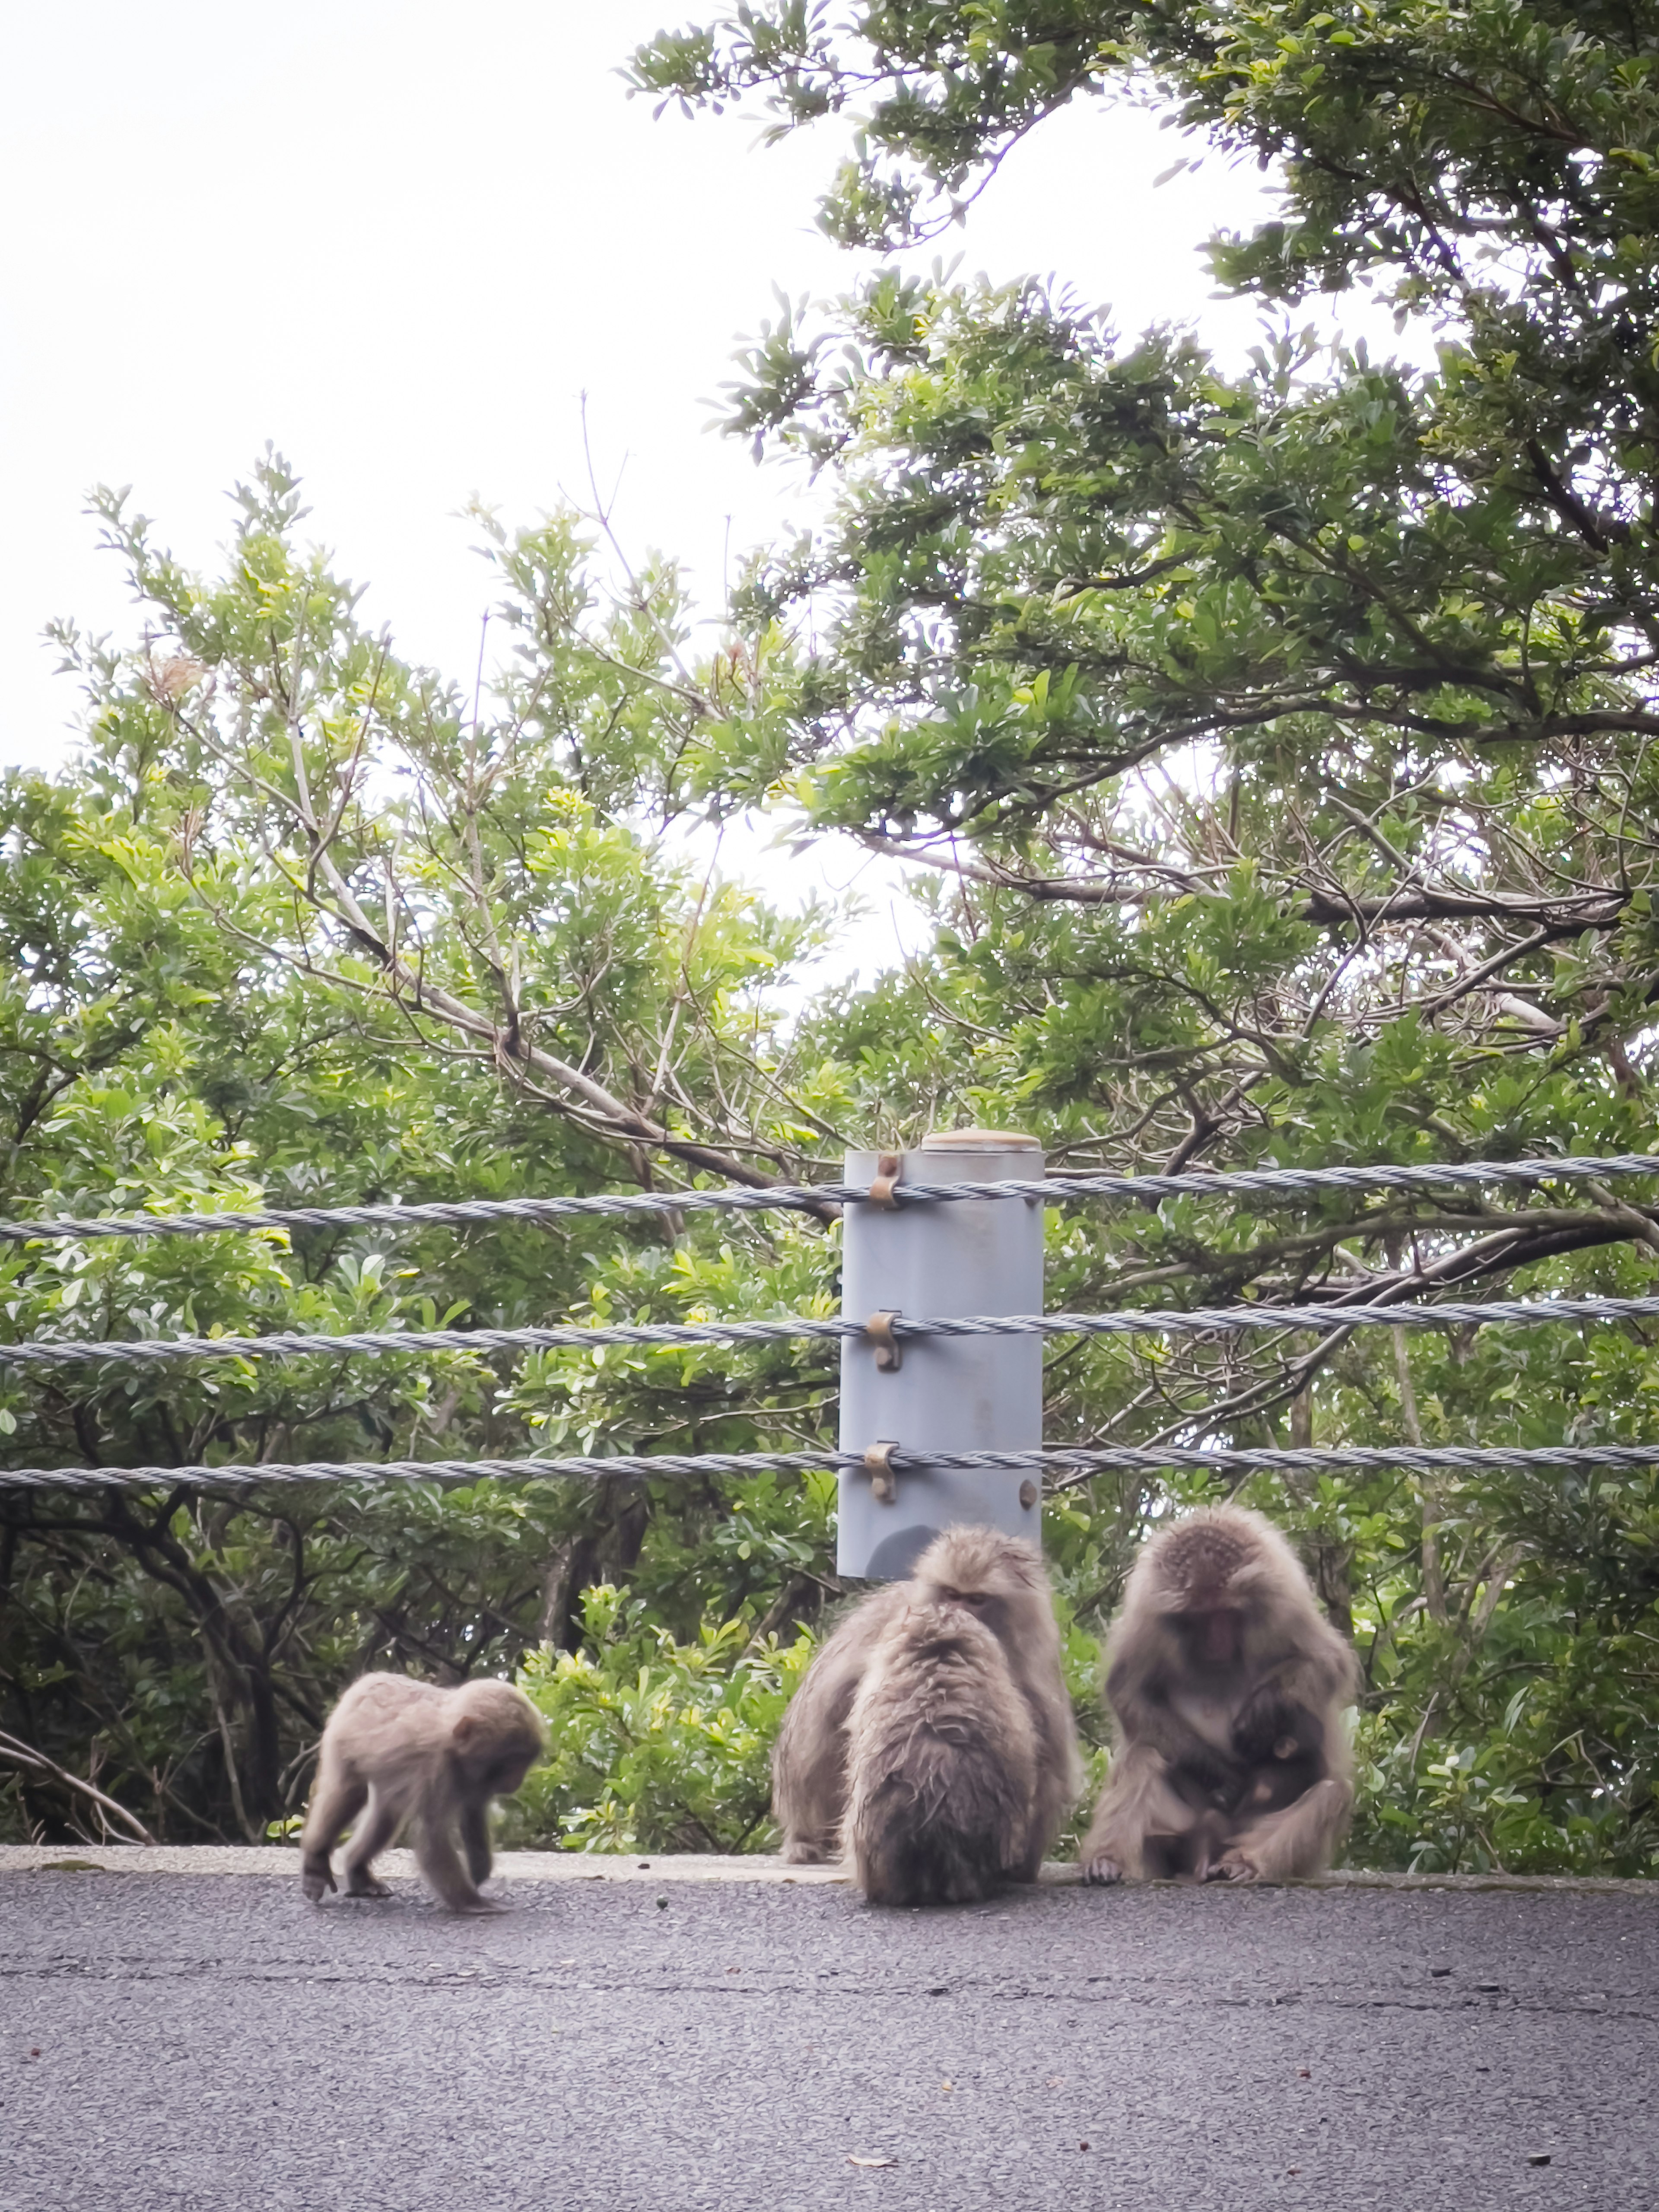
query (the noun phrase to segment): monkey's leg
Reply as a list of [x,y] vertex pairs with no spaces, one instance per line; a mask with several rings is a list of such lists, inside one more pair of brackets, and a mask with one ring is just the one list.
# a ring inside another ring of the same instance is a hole
[[302,1885],[305,1896],[313,1903],[337,1887],[331,1863],[331,1853],[340,1835],[361,1811],[368,1795],[367,1785],[347,1773],[325,1741],[302,1834]]
[[784,1863],[793,1865],[814,1865],[836,1862],[844,1856],[839,1830],[820,1828],[809,1834],[791,1835],[786,1838],[780,1855]]
[[463,1865],[447,1821],[422,1819],[417,1824],[413,1842],[421,1871],[430,1887],[450,1911],[459,1913],[485,1914],[502,1909],[496,1903],[481,1895]]
[[1018,1883],[1034,1883],[1039,1879],[1044,1852],[1044,1837],[1039,1830],[1032,1835],[1017,1860],[1005,1869],[1006,1877],[1009,1881]]
[[392,1843],[401,1820],[401,1807],[383,1798],[377,1790],[370,1789],[366,1814],[353,1833],[343,1856],[347,1876],[346,1894],[357,1898],[384,1898],[392,1894],[387,1886],[371,1873],[371,1861]]
[[1165,1838],[1183,1834],[1192,1826],[1194,1816],[1168,1783],[1166,1764],[1161,1753],[1146,1745],[1129,1745],[1117,1753],[1080,1850],[1084,1881],[1093,1885],[1146,1876],[1146,1841],[1153,1833]]
[[1250,1825],[1239,1834],[1210,1869],[1212,1878],[1245,1881],[1284,1880],[1316,1873],[1328,1865],[1349,1820],[1354,1795],[1350,1783],[1329,1776],[1316,1784],[1289,1806]]
[[781,1856],[787,1864],[813,1864],[833,1861],[842,1856],[842,1831],[848,1805],[847,1745],[844,1725],[823,1721],[814,1704],[796,1716],[799,1692],[780,1736],[774,1764],[774,1814],[782,1830]]
[[463,1804],[459,1821],[462,1844],[467,1867],[474,1884],[480,1887],[489,1876],[494,1863],[488,1824],[487,1803]]

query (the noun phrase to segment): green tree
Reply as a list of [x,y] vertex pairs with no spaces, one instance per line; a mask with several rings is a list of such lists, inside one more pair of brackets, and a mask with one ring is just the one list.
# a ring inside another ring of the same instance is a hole
[[[88,699],[82,743],[61,776],[13,778],[0,797],[0,1098],[7,1216],[568,1191],[794,1175],[823,1128],[821,1085],[779,1025],[775,992],[818,940],[820,920],[781,921],[721,878],[684,833],[684,603],[672,568],[656,565],[605,594],[573,518],[514,537],[479,518],[501,580],[504,670],[478,699],[416,667],[356,623],[354,590],[297,538],[303,512],[286,466],[270,456],[246,488],[223,574],[185,574],[119,497],[99,502],[142,611],[130,647],[60,633]],[[824,1506],[803,1517],[799,1488],[629,1484],[256,1489],[226,1498],[180,1481],[155,1492],[7,1489],[0,1479],[0,1723],[12,1739],[118,1798],[159,1833],[258,1835],[302,1801],[321,1716],[351,1672],[387,1662],[453,1678],[581,1638],[583,1588],[634,1576],[665,1632],[696,1638],[704,1614],[775,1632],[815,1606]],[[826,1370],[782,1348],[728,1362],[684,1352],[502,1362],[468,1357],[93,1367],[9,1378],[0,1390],[0,1429],[14,1468],[510,1455],[579,1432],[634,1449],[738,1448],[815,1438]],[[8,1327],[17,1338],[525,1322],[589,1310],[629,1316],[791,1308],[824,1294],[835,1257],[822,1223],[690,1219],[495,1230],[8,1243],[0,1255]],[[24,1762],[9,1784],[15,1824],[97,1819],[86,1794]]]
[[[636,55],[635,84],[688,107],[757,99],[779,132],[843,112],[856,131],[821,218],[844,241],[899,248],[945,226],[1018,137],[1076,97],[1147,99],[1219,156],[1269,164],[1282,186],[1281,218],[1210,247],[1217,277],[1277,319],[1243,374],[1227,374],[1180,331],[1127,337],[1053,287],[965,285],[889,266],[830,310],[788,310],[751,350],[730,427],[768,451],[804,455],[830,490],[825,527],[757,566],[736,607],[764,684],[708,705],[697,771],[717,805],[768,799],[933,873],[940,934],[930,963],[817,1027],[861,1052],[865,1097],[899,1128],[944,1110],[1018,1115],[1068,1164],[1180,1168],[1646,1148],[1652,1117],[1659,556],[1654,535],[1659,28],[1640,10],[1416,1],[1127,7],[746,7]],[[1332,1611],[1355,1622],[1370,1671],[1363,1736],[1376,1783],[1361,1847],[1431,1862],[1648,1864],[1656,1846],[1659,1497],[1651,1480],[1534,1482],[1502,1473],[1459,1485],[1348,1480],[1249,1492],[1299,1526]],[[1216,1442],[1645,1438],[1656,1370],[1645,1332],[1345,1337],[1335,1313],[1323,1339],[1070,1350],[1050,1362],[1050,1433]],[[1056,1228],[1055,1303],[1378,1300],[1467,1286],[1648,1291],[1658,1240],[1651,1192],[1620,1188],[1510,1203],[1339,1200],[1245,1218],[1194,1201]],[[1358,289],[1391,311],[1429,369],[1297,334],[1290,311]],[[1107,1571],[1149,1500],[1096,1484],[1085,1515]]]
[[[641,88],[692,106],[758,97],[782,130],[841,109],[858,129],[823,214],[836,235],[900,249],[945,223],[1017,137],[1073,96],[1146,98],[1224,155],[1278,164],[1284,220],[1212,247],[1218,275],[1279,319],[1246,371],[1227,374],[1179,332],[1128,338],[1053,287],[981,288],[886,268],[837,308],[788,312],[751,351],[732,427],[821,471],[830,520],[753,570],[717,652],[697,655],[670,565],[600,588],[570,523],[493,543],[516,660],[480,706],[357,629],[350,589],[295,546],[295,489],[274,460],[258,476],[222,578],[184,577],[118,501],[106,513],[144,611],[136,649],[64,637],[91,697],[85,749],[62,779],[12,783],[0,918],[15,954],[0,1012],[11,1212],[325,1196],[510,1194],[702,1174],[751,1180],[961,1118],[1030,1127],[1063,1164],[1172,1168],[1648,1149],[1654,1044],[1653,36],[1627,12],[1060,5],[744,9],[637,57]],[[352,1668],[384,1660],[451,1674],[519,1662],[567,1737],[520,1831],[595,1840],[760,1842],[764,1741],[829,1573],[827,1483],[781,1483],[159,1495],[3,1493],[4,1726],[174,1832],[250,1832],[295,1805],[320,1708]],[[1502,1469],[1437,1485],[1386,1475],[1245,1487],[1290,1527],[1366,1663],[1358,1853],[1377,1863],[1644,1869],[1659,1852],[1659,1496],[1650,1478],[1547,1479]],[[1294,1297],[1332,1307],[1323,1337],[1066,1345],[1048,1359],[1048,1434],[1139,1443],[1645,1441],[1659,1368],[1646,1330],[1342,1332],[1340,1305],[1463,1289],[1650,1290],[1659,1224],[1654,1191],[1629,1182],[1495,1200],[1345,1197],[1247,1214],[1200,1199],[1050,1219],[1050,1303],[1076,1308]],[[5,1390],[11,1463],[137,1462],[808,1443],[823,1433],[830,1364],[797,1349],[98,1373]],[[19,1250],[7,1264],[10,1326],[97,1335],[419,1318],[820,1310],[834,1302],[835,1234],[809,1219]],[[932,950],[866,992],[823,991],[787,1022],[775,989],[813,943],[690,863],[690,825],[760,803],[909,863],[934,904]],[[1078,1687],[1146,1516],[1204,1486],[1175,1477],[1060,1486],[1044,1514]],[[1357,285],[1433,340],[1399,364],[1297,335],[1288,311]],[[19,1820],[63,1820],[69,1797],[37,1769],[14,1795]]]

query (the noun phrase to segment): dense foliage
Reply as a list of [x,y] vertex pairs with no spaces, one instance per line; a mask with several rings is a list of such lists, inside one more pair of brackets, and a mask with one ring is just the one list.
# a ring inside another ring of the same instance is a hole
[[[752,350],[732,428],[820,471],[829,522],[755,568],[716,654],[695,654],[672,568],[598,586],[573,526],[490,536],[514,656],[480,702],[358,629],[350,591],[298,545],[295,491],[278,462],[261,470],[222,578],[183,576],[118,501],[105,512],[144,609],[136,647],[64,638],[90,702],[77,763],[8,791],[0,1105],[10,1131],[5,1212],[578,1189],[695,1175],[757,1180],[957,1120],[1027,1127],[1066,1164],[1169,1168],[1652,1150],[1659,553],[1654,538],[1656,25],[1643,11],[1435,4],[872,7],[840,17],[787,0],[659,41],[635,59],[640,86],[691,106],[759,98],[781,131],[844,110],[858,133],[823,216],[837,235],[903,247],[984,182],[1008,143],[1074,97],[1146,97],[1225,152],[1278,164],[1284,220],[1214,249],[1218,276],[1275,312],[1358,285],[1394,307],[1427,370],[1279,333],[1237,375],[1178,332],[1127,338],[1052,289],[963,286],[890,266],[837,307],[786,318]],[[455,1673],[523,1663],[560,1736],[514,1832],[622,1847],[763,1844],[764,1746],[827,1595],[830,1484],[805,1482],[198,1494],[0,1493],[0,1725],[168,1833],[258,1833],[301,1799],[319,1714],[365,1662]],[[1649,1870],[1659,1856],[1659,1487],[1499,1469],[1455,1484],[1379,1475],[1245,1488],[1291,1529],[1365,1663],[1358,1856],[1379,1863]],[[1659,1238],[1654,1191],[1627,1183],[1496,1200],[1345,1198],[1249,1213],[1200,1200],[1050,1217],[1049,1303],[1074,1309],[1294,1297],[1334,1309],[1324,1336],[1054,1346],[1048,1433],[1138,1442],[1645,1440],[1659,1372],[1650,1330],[1342,1332],[1342,1303],[1536,1289],[1648,1291]],[[459,1455],[542,1442],[623,1450],[799,1443],[827,1434],[830,1364],[790,1348],[76,1373],[4,1388],[11,1463]],[[657,1226],[17,1249],[4,1263],[15,1334],[832,1309],[834,1226],[693,1217]],[[933,950],[867,992],[819,991],[784,1013],[828,916],[787,924],[719,881],[706,824],[760,804],[908,860],[933,891]],[[1079,1692],[1144,1520],[1205,1485],[1063,1488],[1045,1514]],[[39,1765],[11,1785],[18,1826],[96,1816]]]
[[[0,1107],[8,1133],[6,1213],[578,1190],[702,1168],[751,1182],[797,1162],[820,1086],[768,1013],[768,988],[811,947],[814,921],[781,923],[718,881],[674,831],[680,605],[672,574],[641,575],[617,602],[595,605],[567,523],[495,547],[516,653],[488,700],[465,698],[357,629],[350,589],[296,544],[298,495],[275,459],[246,490],[224,576],[184,577],[116,500],[105,516],[144,607],[141,642],[123,653],[65,632],[88,699],[83,748],[61,779],[15,778],[5,795],[6,866],[0,875]],[[783,1632],[815,1589],[825,1511],[797,1486],[751,1487],[738,1514],[712,1492],[617,1485],[264,1490],[245,1495],[0,1492],[0,1670],[7,1735],[125,1803],[158,1833],[258,1835],[302,1802],[319,1720],[344,1679],[376,1662],[454,1675],[578,1638],[585,1587],[623,1576],[663,1629],[695,1639],[704,1612]],[[555,1355],[499,1367],[471,1357],[75,1370],[10,1379],[0,1401],[11,1465],[188,1465],[205,1460],[465,1456],[578,1439],[651,1446],[787,1444],[817,1434],[826,1371],[779,1348],[726,1361],[700,1353]],[[0,1260],[12,1333],[97,1336],[699,1313],[735,1297],[766,1311],[830,1296],[821,1225],[696,1218],[674,1237],[656,1220],[407,1236],[255,1236],[8,1247]],[[27,1765],[11,1784],[19,1821],[62,1821],[78,1793]]]
[[[932,969],[852,1017],[899,1113],[939,1111],[939,1068],[970,1053],[979,1112],[1018,1115],[1070,1164],[1307,1163],[1645,1146],[1652,1124],[1659,553],[1655,538],[1659,22],[1650,10],[1379,0],[1346,4],[749,6],[636,56],[640,88],[693,106],[758,97],[778,131],[845,111],[858,133],[823,212],[834,234],[896,246],[939,228],[1018,137],[1065,101],[1103,94],[1149,100],[1216,155],[1276,167],[1283,219],[1212,248],[1217,277],[1280,319],[1243,374],[1227,374],[1179,331],[1119,339],[1105,318],[1033,283],[999,290],[886,268],[817,319],[791,313],[753,349],[731,428],[816,468],[832,494],[829,526],[760,566],[745,594],[750,683],[712,702],[702,775],[717,805],[766,796],[935,872],[940,928]],[[1370,1677],[1361,1734],[1376,1765],[1361,1850],[1517,1863],[1648,1864],[1653,1853],[1659,1526],[1653,1485],[1502,1477],[1444,1487],[1391,1481],[1251,1494],[1300,1525],[1335,1615],[1354,1618]],[[1137,1438],[1516,1440],[1645,1436],[1655,1371],[1644,1335],[1342,1338],[1073,1352],[1051,1365],[1050,1431]],[[1244,1218],[1190,1205],[1057,1231],[1052,1301],[1415,1298],[1443,1286],[1648,1288],[1657,1238],[1640,1192],[1496,1206],[1365,1201]],[[1316,291],[1382,303],[1410,340],[1403,363],[1316,344],[1283,318]],[[1093,1488],[1095,1525],[1131,1525],[1145,1503]]]

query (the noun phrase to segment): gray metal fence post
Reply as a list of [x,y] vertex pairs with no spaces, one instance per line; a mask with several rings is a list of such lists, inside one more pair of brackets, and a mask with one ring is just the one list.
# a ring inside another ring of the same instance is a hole
[[[1043,1209],[1038,1200],[983,1200],[894,1206],[867,1200],[847,1206],[843,1228],[843,1314],[865,1323],[881,1312],[917,1317],[1042,1312],[1043,1291]],[[1042,1344],[1040,1339],[897,1340],[899,1356],[869,1336],[842,1340],[840,1449],[861,1455],[888,1442],[908,1457],[938,1451],[1024,1449],[1042,1443]],[[884,1472],[878,1452],[870,1468],[843,1468],[840,1480],[837,1569],[843,1576],[902,1579],[934,1534],[946,1526],[980,1522],[1040,1542],[1039,1471],[995,1474],[927,1468]],[[1039,1140],[1018,1133],[973,1129],[937,1133],[897,1159],[898,1184],[1040,1179],[1045,1166]],[[893,1156],[862,1150],[847,1155],[847,1182],[872,1186]]]

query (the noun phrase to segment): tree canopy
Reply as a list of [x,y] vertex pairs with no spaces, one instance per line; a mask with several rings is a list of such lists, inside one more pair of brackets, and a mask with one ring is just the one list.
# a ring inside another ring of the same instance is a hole
[[[744,8],[635,57],[640,91],[690,109],[757,103],[778,131],[842,117],[852,140],[822,210],[831,233],[896,257],[840,303],[787,311],[747,354],[731,430],[819,473],[828,520],[753,565],[714,650],[697,646],[671,563],[605,582],[571,518],[514,538],[484,516],[513,652],[478,701],[360,631],[350,588],[300,545],[295,486],[274,458],[257,475],[222,577],[185,576],[120,500],[104,511],[143,611],[124,647],[63,635],[89,701],[76,763],[9,787],[0,1102],[11,1130],[7,1211],[581,1189],[700,1176],[758,1181],[961,1120],[1031,1128],[1059,1165],[1162,1170],[1651,1150],[1656,937],[1653,77],[1659,32],[1638,10],[1061,5]],[[355,1665],[529,1666],[566,1743],[523,1817],[580,1841],[763,1841],[765,1741],[827,1594],[830,1485],[417,1487],[355,1495],[1,1497],[4,1726],[169,1831],[253,1833],[293,1810],[321,1707]],[[1492,1470],[1453,1483],[1393,1474],[1253,1480],[1240,1493],[1289,1525],[1365,1665],[1358,1852],[1376,1863],[1648,1869],[1659,1852],[1659,1491],[1652,1479]],[[1644,1329],[1342,1331],[1344,1302],[1653,1287],[1656,1194],[1625,1183],[1503,1200],[1340,1195],[1252,1212],[1194,1198],[1050,1218],[1049,1304],[1073,1310],[1291,1298],[1333,1309],[1323,1337],[1112,1340],[1049,1349],[1048,1435],[1139,1443],[1645,1442],[1659,1364]],[[12,1462],[481,1453],[540,1441],[625,1450],[799,1443],[828,1433],[829,1364],[793,1348],[185,1370],[5,1386]],[[15,1333],[147,1334],[459,1314],[479,1321],[834,1309],[834,1228],[690,1217],[681,1224],[19,1249],[5,1262]],[[904,262],[1053,109],[1084,97],[1153,101],[1210,158],[1265,161],[1283,189],[1281,219],[1212,247],[1217,276],[1270,317],[1255,357],[1229,368],[1182,331],[1127,334],[1058,286],[968,284]],[[832,916],[780,919],[708,866],[709,824],[758,805],[907,862],[933,907],[931,948],[869,989],[812,988],[807,960]],[[1078,1691],[1146,1516],[1214,1489],[1176,1474],[1060,1488],[1044,1512]],[[1291,316],[1311,297],[1392,310],[1402,346],[1325,345]],[[68,1819],[72,1790],[35,1771],[13,1794],[20,1821]]]
[[[781,131],[841,112],[856,133],[822,211],[834,235],[901,248],[942,228],[1016,140],[1061,104],[1088,96],[1152,100],[1210,158],[1260,161],[1281,186],[1280,219],[1210,248],[1218,280],[1262,303],[1264,343],[1238,373],[1176,330],[1128,335],[1053,286],[963,284],[890,264],[830,309],[786,313],[751,350],[730,428],[817,468],[831,490],[827,527],[759,565],[738,606],[768,682],[710,731],[704,776],[718,799],[769,796],[937,874],[940,930],[920,1025],[969,1047],[984,1096],[1041,1115],[1052,1156],[1126,1167],[1484,1156],[1644,1141],[1651,1120],[1656,600],[1654,81],[1659,27],[1639,10],[1421,6],[746,8],[636,55],[636,86],[690,106],[758,100]],[[1655,1648],[1655,1491],[1503,1480],[1421,1492],[1413,1529],[1401,1485],[1349,1485],[1297,1506],[1340,1613],[1371,1540],[1416,1554],[1395,1617],[1373,1577],[1370,1714],[1389,1710],[1384,1673],[1413,1650],[1379,1814],[1409,1826],[1424,1747],[1526,1771],[1531,1806],[1560,1804],[1562,1745],[1596,1770],[1583,1804],[1649,1809]],[[1079,1354],[1052,1368],[1051,1420],[1126,1437],[1455,1437],[1487,1443],[1644,1431],[1644,1340],[1344,1340],[1337,1329],[1313,1348]],[[1583,1206],[1328,1206],[1320,1219],[1226,1220],[1183,1206],[1062,1236],[1065,1304],[1253,1296],[1375,1300],[1461,1284],[1636,1288],[1652,1279],[1652,1214],[1604,1189]],[[1320,294],[1329,314],[1380,302],[1407,341],[1397,359],[1297,331],[1290,312]],[[1553,1703],[1577,1663],[1521,1626],[1529,1604],[1571,1584],[1579,1650],[1617,1656],[1606,1675]],[[1517,1749],[1544,1708],[1557,1735],[1538,1770]],[[1468,1686],[1477,1653],[1496,1704],[1475,1720]]]

